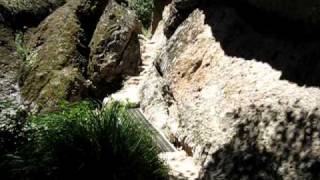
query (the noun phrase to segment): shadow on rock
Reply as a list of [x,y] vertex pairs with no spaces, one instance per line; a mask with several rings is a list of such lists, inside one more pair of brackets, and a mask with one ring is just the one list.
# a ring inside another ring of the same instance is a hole
[[[318,110],[309,113],[302,111],[298,112],[293,110],[287,110],[283,113],[278,113],[270,108],[258,107],[251,106],[247,111],[243,111],[235,114],[239,115],[239,123],[235,134],[232,140],[219,150],[212,155],[212,160],[206,165],[204,179],[211,180],[215,179],[232,180],[240,179],[259,180],[300,179],[316,180],[320,178],[320,160],[318,155],[320,126],[319,119]],[[247,116],[242,115],[246,112]]]
[[273,68],[282,72],[281,78],[297,84],[301,86],[320,86],[320,62],[319,64],[320,53],[319,49],[320,45],[319,37],[316,32],[320,28],[306,26],[298,22],[290,22],[279,17],[270,15],[256,9],[245,4],[212,4],[210,6],[202,7],[206,15],[206,23],[211,26],[215,39],[220,42],[223,49],[227,55],[242,58],[249,60],[253,59],[270,64]]

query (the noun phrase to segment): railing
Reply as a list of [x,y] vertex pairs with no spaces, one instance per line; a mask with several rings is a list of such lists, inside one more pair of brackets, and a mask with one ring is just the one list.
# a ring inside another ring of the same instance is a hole
[[177,151],[173,144],[169,142],[165,136],[156,128],[149,122],[140,110],[141,109],[131,109],[127,110],[128,115],[134,120],[139,123],[147,129],[150,133],[154,141],[162,152],[173,152]]

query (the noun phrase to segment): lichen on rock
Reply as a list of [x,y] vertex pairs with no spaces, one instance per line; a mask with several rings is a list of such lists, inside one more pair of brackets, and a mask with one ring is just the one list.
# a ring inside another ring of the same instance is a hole
[[103,1],[89,0],[76,1],[76,0],[68,3],[58,9],[44,20],[39,26],[34,34],[30,39],[27,46],[28,47],[29,55],[21,76],[20,82],[22,93],[24,100],[32,104],[33,108],[40,110],[44,108],[49,110],[55,107],[59,101],[63,99],[72,100],[79,100],[85,92],[84,81],[85,83],[84,73],[87,60],[85,52],[85,40],[87,35],[82,27],[79,15],[86,15],[90,18],[90,14],[96,14],[95,10],[100,10],[100,8],[93,8],[105,5]]
[[107,84],[117,81],[128,75],[135,75],[139,70],[138,66],[141,64],[140,51],[139,47],[138,34],[141,30],[141,26],[134,11],[130,10],[123,6],[112,0],[109,3],[98,23],[90,44],[91,51],[88,68],[88,73],[89,77],[93,82],[97,89],[107,92],[108,86]]
[[[318,135],[319,127],[319,81],[320,77],[317,70],[319,66],[317,48],[320,42],[316,39],[293,39],[283,38],[282,33],[276,31],[270,34],[255,28],[251,21],[241,14],[236,7],[221,1],[199,5],[197,9],[193,10],[183,22],[179,23],[154,61],[157,72],[150,73],[151,77],[146,80],[144,88],[141,92],[142,100],[141,107],[154,124],[161,124],[163,131],[177,147],[182,149],[198,163],[202,165],[201,179],[319,179],[319,154],[320,140]],[[161,108],[162,114],[154,111]]]

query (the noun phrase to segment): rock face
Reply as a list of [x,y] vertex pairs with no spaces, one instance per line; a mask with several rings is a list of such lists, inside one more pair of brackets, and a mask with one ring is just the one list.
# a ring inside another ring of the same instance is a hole
[[[15,45],[14,32],[8,27],[4,25],[0,24],[0,85],[0,133],[4,133],[13,132],[15,123],[16,123],[20,120],[18,116],[22,114],[16,113],[23,107],[20,107],[21,99],[20,100],[19,90],[17,82],[17,78],[22,61],[18,55],[15,51]],[[2,144],[4,139],[0,137],[0,144]],[[5,137],[7,136],[0,136]]]
[[30,105],[32,109],[45,111],[53,109],[59,101],[64,100],[74,101],[79,100],[85,96],[89,96],[100,99],[120,86],[124,77],[130,75],[134,75],[138,73],[141,62],[138,35],[141,31],[141,27],[134,12],[112,0],[111,1],[97,0],[70,0],[63,6],[59,8],[45,19],[36,29],[28,43],[28,53],[24,67],[21,75],[20,82],[23,98]]
[[68,3],[54,12],[41,23],[34,34],[31,38],[28,44],[29,55],[26,60],[25,66],[22,73],[20,82],[22,93],[24,100],[33,104],[32,107],[39,110],[52,109],[57,103],[63,99],[70,100],[79,100],[85,91],[84,84],[85,80],[84,76],[87,63],[85,42],[88,35],[86,30],[82,24],[80,16],[90,18],[96,15],[99,11],[103,12],[105,1],[87,0],[76,1],[76,0]]
[[107,84],[117,81],[121,81],[122,78],[127,75],[133,75],[137,74],[139,70],[138,67],[141,63],[138,35],[141,30],[141,26],[139,25],[137,17],[134,12],[124,7],[113,0],[109,2],[109,3],[98,23],[90,44],[91,51],[88,69],[88,73],[89,77],[99,91],[104,91],[109,88]]
[[155,60],[155,67],[158,72],[151,72],[141,92],[141,107],[152,122],[158,126],[172,141],[176,145],[186,151],[188,155],[193,157],[194,161],[202,166],[200,179],[319,179],[320,149],[320,110],[319,70],[319,54],[317,48],[320,42],[316,39],[292,39],[282,38],[281,32],[266,33],[255,27],[251,20],[244,16],[233,6],[220,2],[201,4],[174,30],[174,34],[166,42]]
[[55,9],[65,3],[65,0],[0,0],[0,22],[4,22],[16,27],[20,28],[24,26],[35,25],[41,21],[43,19]]
[[164,22],[165,23],[164,30],[164,34],[167,36],[165,37],[170,37],[174,32],[177,27],[185,20],[195,7],[203,1],[201,0],[173,0],[170,6],[169,7],[168,17],[166,18]]

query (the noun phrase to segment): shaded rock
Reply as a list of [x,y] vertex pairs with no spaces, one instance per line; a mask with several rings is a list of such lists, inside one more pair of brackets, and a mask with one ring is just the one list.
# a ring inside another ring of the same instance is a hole
[[[16,52],[14,31],[10,28],[0,23],[0,154],[3,155],[8,151],[12,152],[13,148],[16,146],[16,142],[22,142],[17,140],[21,137],[21,133],[19,132],[26,117],[26,113],[23,106],[21,104],[21,99],[17,82],[17,78],[22,61]],[[0,174],[5,177],[4,173]]]
[[242,17],[234,7],[224,3],[216,3],[199,7],[203,10],[196,9],[178,27],[154,60],[157,71],[150,74],[141,92],[141,107],[152,123],[157,124],[176,146],[182,149],[198,163],[202,165],[201,179],[318,179],[320,139],[319,134],[319,103],[320,91],[318,87],[301,87],[300,85],[318,86],[320,80],[318,70],[319,66],[317,48],[320,42],[316,39],[299,40],[282,38],[275,35],[271,36],[254,28],[246,18]]
[[31,108],[38,110],[49,110],[55,107],[59,101],[64,99],[69,100],[79,100],[84,94],[86,89],[84,84],[85,80],[84,75],[87,62],[86,57],[86,46],[85,44],[87,35],[83,28],[80,16],[85,15],[88,17],[95,16],[97,12],[104,6],[105,2],[96,0],[86,0],[76,1],[70,1],[70,2],[58,9],[44,20],[39,26],[34,34],[29,41],[28,46],[29,53],[20,80],[21,89],[24,100],[32,104]]
[[173,0],[171,3],[169,10],[169,17],[165,19],[164,24],[165,22],[165,26],[164,33],[168,39],[172,35],[176,29],[188,16],[198,5],[202,3],[202,0]]
[[17,28],[20,28],[24,26],[36,25],[54,10],[65,3],[65,0],[0,0],[0,18],[0,22],[2,21],[11,25]]
[[110,1],[101,18],[93,35],[90,45],[91,53],[88,68],[88,73],[89,77],[93,82],[96,87],[96,90],[107,92],[112,88],[107,84],[118,81],[119,83],[124,76],[137,74],[139,70],[138,67],[141,63],[138,35],[142,29],[134,12],[120,5],[114,1]]
[[313,25],[320,25],[320,13],[319,15],[320,9],[320,2],[316,0],[283,0],[279,1],[275,0],[244,0],[247,2],[252,5],[253,5],[258,8],[269,13],[273,13],[286,18],[293,21],[298,21],[301,23],[305,23]]
[[162,19],[162,13],[164,10],[165,6],[166,6],[171,3],[171,0],[164,0],[160,1],[154,1],[154,6],[152,22],[151,24],[152,34],[155,32],[157,27],[159,23]]

